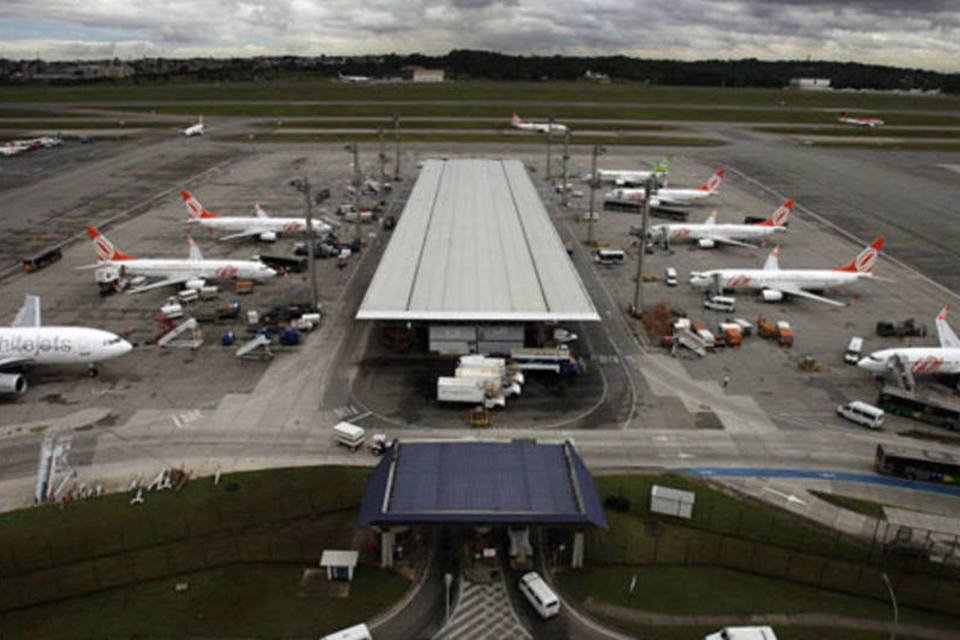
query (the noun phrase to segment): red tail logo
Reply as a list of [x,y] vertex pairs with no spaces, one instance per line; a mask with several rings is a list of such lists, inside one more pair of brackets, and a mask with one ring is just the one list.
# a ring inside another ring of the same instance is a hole
[[181,197],[188,211],[188,215],[190,219],[207,218],[215,218],[217,215],[205,210],[198,200],[187,191],[181,191]]
[[791,213],[795,203],[794,199],[789,199],[766,220],[757,224],[761,226],[786,226],[790,213]]
[[886,240],[881,236],[876,239],[873,243],[858,254],[855,259],[846,265],[834,269],[837,271],[841,271],[859,273],[871,273],[875,265],[881,250]]
[[708,181],[705,185],[699,187],[699,190],[713,192],[718,189],[725,175],[725,171],[723,169],[719,169]]
[[133,257],[122,252],[115,247],[111,241],[103,235],[94,227],[88,226],[86,229],[88,235],[94,243],[97,255],[98,261],[102,262],[107,261],[131,260]]

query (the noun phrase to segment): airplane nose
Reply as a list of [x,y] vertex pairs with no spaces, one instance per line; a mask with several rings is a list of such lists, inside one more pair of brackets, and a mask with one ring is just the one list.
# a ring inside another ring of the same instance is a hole
[[868,371],[873,372],[882,372],[884,367],[883,368],[883,363],[881,363],[868,357],[864,357],[858,361],[857,366]]
[[123,355],[132,351],[133,347],[131,343],[126,340],[122,340],[118,345],[118,349],[119,355]]

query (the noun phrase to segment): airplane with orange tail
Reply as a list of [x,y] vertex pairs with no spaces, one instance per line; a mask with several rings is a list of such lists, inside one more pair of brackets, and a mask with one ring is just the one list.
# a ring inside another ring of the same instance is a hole
[[[188,212],[188,222],[202,226],[212,231],[233,232],[218,239],[229,240],[255,237],[265,242],[274,242],[279,234],[295,234],[304,233],[307,228],[307,220],[301,217],[270,217],[258,203],[254,202],[255,216],[224,216],[208,211],[189,191],[181,191],[181,197]],[[314,217],[312,221],[313,232],[323,237],[333,229],[330,225]]]
[[251,260],[205,259],[196,243],[188,235],[189,256],[185,259],[137,258],[121,251],[105,236],[92,226],[88,226],[86,230],[95,247],[98,261],[95,265],[80,267],[81,269],[111,266],[118,268],[123,275],[134,276],[141,276],[161,279],[126,291],[130,293],[137,293],[165,286],[182,284],[192,281],[248,279],[262,281],[273,278],[276,274],[274,270],[261,262]]
[[861,279],[874,278],[873,270],[885,241],[883,237],[879,237],[847,264],[831,269],[780,269],[779,260],[780,244],[773,248],[762,269],[721,269],[691,273],[690,282],[696,287],[706,289],[712,287],[722,290],[759,290],[765,302],[778,302],[787,297],[801,297],[836,306],[848,306],[843,302],[813,293],[809,290],[821,291],[853,283]]

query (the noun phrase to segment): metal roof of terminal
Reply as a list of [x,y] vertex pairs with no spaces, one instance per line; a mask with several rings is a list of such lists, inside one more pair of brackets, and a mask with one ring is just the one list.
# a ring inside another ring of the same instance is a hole
[[596,321],[600,318],[523,164],[518,160],[454,159],[426,160],[356,317],[364,320],[488,321]]
[[376,525],[428,523],[515,524],[562,524],[607,527],[602,505],[592,478],[571,442],[542,444],[527,440],[504,442],[451,441],[447,442],[398,442],[388,450],[368,482],[362,503],[359,521],[361,525]]

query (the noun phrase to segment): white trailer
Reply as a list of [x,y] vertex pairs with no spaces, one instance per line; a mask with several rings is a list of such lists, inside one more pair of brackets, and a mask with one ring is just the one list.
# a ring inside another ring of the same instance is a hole
[[482,404],[487,408],[501,408],[505,406],[505,399],[502,387],[495,382],[482,378],[458,377],[438,377],[437,382],[437,399],[442,402],[455,402],[475,404]]
[[715,633],[706,636],[704,640],[778,640],[772,628],[768,626],[740,626],[738,627],[726,627]]

